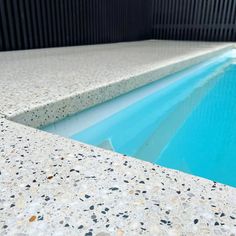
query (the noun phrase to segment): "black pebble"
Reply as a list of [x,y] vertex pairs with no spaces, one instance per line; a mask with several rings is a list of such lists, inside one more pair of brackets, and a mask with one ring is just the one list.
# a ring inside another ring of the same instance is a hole
[[113,187],[111,188],[108,189],[114,191],[116,190],[119,190],[119,188],[115,187]]
[[86,236],[92,236],[92,232],[89,232],[84,235]]

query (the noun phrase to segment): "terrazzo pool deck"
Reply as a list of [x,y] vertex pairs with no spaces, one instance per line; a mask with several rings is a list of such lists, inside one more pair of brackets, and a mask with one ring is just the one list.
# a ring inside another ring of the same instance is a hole
[[84,235],[88,236],[129,235],[236,235],[236,189],[234,188],[163,167],[84,144],[32,128],[58,120],[70,114],[124,93],[168,74],[216,55],[232,47],[232,44],[218,43],[205,43],[162,41],[152,41],[49,49],[0,53],[0,92],[1,96],[0,113],[0,235]]

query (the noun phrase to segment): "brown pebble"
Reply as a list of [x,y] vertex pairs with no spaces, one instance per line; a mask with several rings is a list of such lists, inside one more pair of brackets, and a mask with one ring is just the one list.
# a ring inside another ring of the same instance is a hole
[[29,222],[34,222],[36,220],[36,216],[34,215],[30,217]]

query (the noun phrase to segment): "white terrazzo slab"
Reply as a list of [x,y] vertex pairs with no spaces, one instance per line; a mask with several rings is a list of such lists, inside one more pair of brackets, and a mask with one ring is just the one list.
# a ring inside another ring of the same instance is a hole
[[236,189],[161,167],[145,162],[86,145],[2,119],[0,123],[0,153],[1,157],[0,161],[1,171],[0,179],[1,183],[0,196],[0,235],[94,235],[98,236],[117,235],[189,235],[236,235]]
[[[171,72],[213,56],[231,47],[231,44],[158,41],[144,41],[142,42],[37,50],[0,53],[0,99],[0,166],[0,235],[68,235],[105,236],[112,235],[121,236],[152,235],[236,235],[236,189],[204,179],[161,167],[139,160],[97,148],[44,132],[7,120],[11,119],[34,126],[51,122],[82,109],[145,84]],[[141,76],[149,71],[153,71],[147,76]]]
[[158,79],[164,76],[199,62],[220,53],[227,48],[230,48],[232,44],[220,43],[165,41],[152,40],[138,42],[101,45],[60,48],[9,52],[0,53],[0,92],[1,96],[0,113],[4,114],[10,119],[25,124],[36,127],[47,124],[84,109],[112,98]]

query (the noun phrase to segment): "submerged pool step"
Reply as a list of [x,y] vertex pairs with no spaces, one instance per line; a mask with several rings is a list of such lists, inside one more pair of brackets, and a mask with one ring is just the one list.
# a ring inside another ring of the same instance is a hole
[[[174,95],[170,89],[167,93],[167,97],[162,95],[165,101],[154,100],[152,104],[149,104],[149,107],[152,107],[153,113],[150,117],[150,115],[143,114],[139,122],[139,125],[136,129],[136,133],[132,132],[133,136],[128,140],[126,139],[126,144],[117,150],[122,150],[122,152],[131,155],[154,162],[158,155],[164,147],[169,138],[171,138],[171,134],[179,127],[186,117],[186,109],[189,113],[198,104],[207,92],[217,81],[222,72],[229,64],[225,64],[215,70],[214,73],[210,73],[210,75],[206,75],[200,74],[198,78],[196,77],[192,80],[179,87],[182,92]],[[180,114],[180,118],[172,120],[175,113]],[[152,142],[156,137],[156,141],[152,143]],[[184,116],[181,116],[183,111]],[[141,126],[142,123],[146,125]]]
[[160,123],[148,138],[134,155],[135,156],[147,160],[154,163],[158,161],[161,153],[169,143],[170,141],[175,135],[188,117],[192,112],[198,105],[209,91],[218,81],[220,77],[221,73],[207,79],[190,93],[186,98],[181,101],[174,106],[163,119]]
[[72,138],[81,141],[99,146],[104,140],[109,139],[111,140],[114,150],[129,155],[134,155],[157,127],[161,122],[163,118],[168,114],[170,110],[183,100],[198,86],[210,76],[212,78],[221,72],[229,63],[225,61],[224,63],[220,62],[214,63],[208,66],[208,70],[200,70],[191,77],[187,76],[184,76],[174,83],[155,93],[148,96],[144,99],[139,101],[123,110],[77,134],[73,135]]

